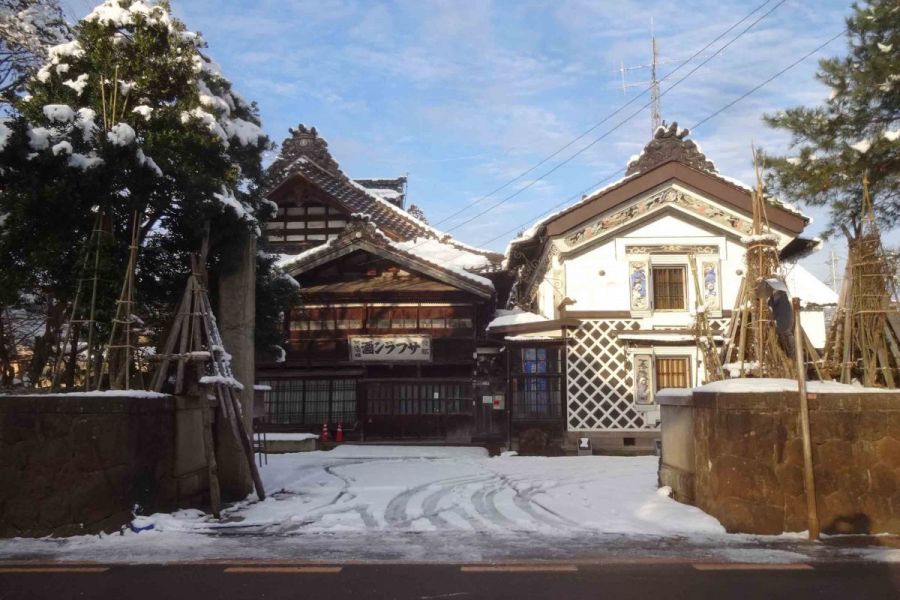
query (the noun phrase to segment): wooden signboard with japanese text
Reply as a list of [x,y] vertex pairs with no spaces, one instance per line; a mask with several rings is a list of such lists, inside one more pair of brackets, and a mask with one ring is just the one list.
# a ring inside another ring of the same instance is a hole
[[359,336],[349,336],[350,360],[354,362],[432,362],[432,340],[430,335],[405,335]]

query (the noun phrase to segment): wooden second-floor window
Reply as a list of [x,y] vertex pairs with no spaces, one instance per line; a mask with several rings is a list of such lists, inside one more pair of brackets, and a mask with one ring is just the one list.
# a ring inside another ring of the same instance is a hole
[[681,266],[652,267],[653,303],[654,310],[685,310],[686,306],[685,268]]
[[690,361],[689,357],[662,357],[658,356],[655,358],[656,368],[656,390],[668,388],[686,388],[690,387],[690,375],[689,373]]

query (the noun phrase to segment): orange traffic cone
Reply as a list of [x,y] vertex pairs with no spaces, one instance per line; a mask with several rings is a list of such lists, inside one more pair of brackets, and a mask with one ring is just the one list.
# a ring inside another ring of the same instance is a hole
[[335,440],[335,441],[339,443],[344,441],[344,436],[342,426],[342,422],[339,422],[336,433]]
[[330,436],[328,428],[327,423],[326,421],[323,425],[322,432],[320,438],[321,441],[324,442],[328,441],[330,437]]

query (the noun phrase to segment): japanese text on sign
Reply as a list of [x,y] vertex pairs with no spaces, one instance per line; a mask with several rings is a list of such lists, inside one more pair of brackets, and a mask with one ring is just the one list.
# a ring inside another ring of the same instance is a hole
[[369,361],[406,361],[411,362],[420,361],[431,361],[431,337],[427,335],[408,335],[404,336],[349,336],[350,360],[362,362]]

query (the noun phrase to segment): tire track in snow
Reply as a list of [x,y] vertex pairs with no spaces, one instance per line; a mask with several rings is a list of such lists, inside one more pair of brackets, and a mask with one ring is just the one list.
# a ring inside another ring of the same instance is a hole
[[503,528],[512,529],[519,527],[519,525],[501,513],[496,504],[496,497],[500,492],[509,487],[508,482],[502,477],[498,477],[495,484],[489,487],[483,487],[476,490],[471,499],[474,507],[477,512],[489,522]]
[[[531,487],[521,491],[512,486],[511,487],[516,491],[513,500],[517,507],[526,513],[538,522],[556,529],[561,527],[570,528],[572,527],[579,528],[579,524],[559,514],[534,500],[534,496],[540,493],[543,493],[543,489],[539,487]],[[535,507],[541,508],[539,512]]]
[[[408,489],[391,499],[385,511],[385,522],[392,527],[401,527],[423,517],[429,518],[423,506],[423,512],[422,516],[410,517],[407,511],[408,504],[415,496],[431,488],[437,488],[428,498],[434,497],[429,504],[436,507],[442,497],[448,494],[452,490],[461,486],[490,480],[492,476],[481,475],[479,476],[466,476],[432,481]],[[442,518],[438,518],[445,528],[449,528],[450,524]]]

